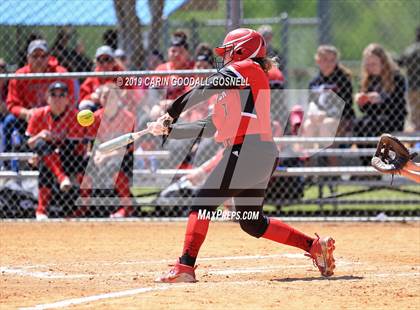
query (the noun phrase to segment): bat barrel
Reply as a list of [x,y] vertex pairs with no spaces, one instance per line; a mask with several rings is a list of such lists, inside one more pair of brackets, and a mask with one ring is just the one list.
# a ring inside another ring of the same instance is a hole
[[132,133],[128,133],[116,138],[110,140],[101,144],[98,146],[98,150],[102,152],[109,152],[114,150],[125,146],[133,142],[142,136],[150,132],[147,128],[143,130],[138,132]]
[[102,152],[109,152],[127,145],[134,141],[133,135],[130,133],[117,138],[109,140],[109,141],[103,143],[98,146],[98,150]]

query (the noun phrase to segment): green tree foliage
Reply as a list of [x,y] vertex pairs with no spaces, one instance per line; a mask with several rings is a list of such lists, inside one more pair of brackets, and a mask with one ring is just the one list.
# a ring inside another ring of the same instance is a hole
[[369,43],[376,42],[381,44],[391,51],[398,54],[409,44],[414,40],[414,31],[416,26],[420,25],[419,19],[420,13],[420,2],[413,0],[371,0],[367,1],[359,0],[349,0],[345,1],[333,1],[331,6],[332,12],[331,16],[333,37],[334,43],[340,48],[344,59],[359,59],[363,50]]

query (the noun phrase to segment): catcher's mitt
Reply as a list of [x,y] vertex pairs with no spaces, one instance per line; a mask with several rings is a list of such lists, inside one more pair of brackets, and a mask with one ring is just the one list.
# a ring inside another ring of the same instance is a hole
[[371,161],[372,166],[377,170],[383,173],[392,174],[399,174],[401,170],[408,161],[416,156],[415,153],[410,156],[409,150],[395,137],[389,134],[383,134],[380,138],[378,143],[376,152]]

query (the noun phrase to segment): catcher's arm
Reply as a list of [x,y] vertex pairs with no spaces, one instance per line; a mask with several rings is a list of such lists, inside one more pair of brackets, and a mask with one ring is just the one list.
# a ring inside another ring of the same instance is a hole
[[[417,165],[416,170],[409,169],[408,167],[403,167],[405,168],[401,169],[401,175],[415,182],[420,183],[420,166],[418,166]],[[408,163],[410,163],[409,161]]]
[[416,153],[410,154],[408,149],[395,137],[389,134],[383,134],[380,138],[378,143],[376,152],[371,161],[371,163],[374,168],[382,173],[389,174],[400,174],[406,163],[416,156]]

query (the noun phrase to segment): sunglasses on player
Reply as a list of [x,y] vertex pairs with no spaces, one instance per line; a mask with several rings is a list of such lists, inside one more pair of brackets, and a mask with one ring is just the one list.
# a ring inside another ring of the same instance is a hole
[[34,55],[30,55],[31,58],[36,59],[44,59],[48,57],[48,54],[36,54]]
[[107,57],[101,57],[97,58],[97,62],[101,64],[113,62],[114,59],[111,57],[105,56]]
[[63,98],[67,96],[67,93],[65,92],[61,92],[57,93],[53,92],[49,94],[52,98],[53,97]]

